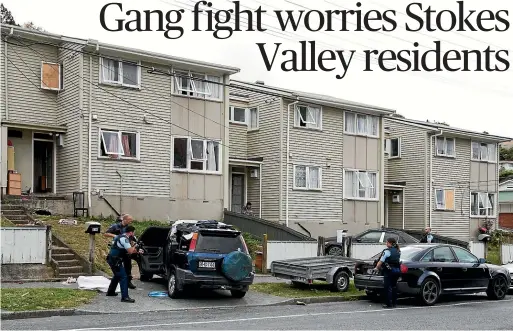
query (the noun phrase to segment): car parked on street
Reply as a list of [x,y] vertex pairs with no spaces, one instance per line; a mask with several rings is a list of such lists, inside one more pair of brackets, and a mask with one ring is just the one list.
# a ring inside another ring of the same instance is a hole
[[[441,295],[450,294],[468,294],[486,292],[489,298],[501,301],[506,295],[511,283],[511,276],[507,269],[503,267],[486,263],[485,259],[479,259],[466,249],[454,245],[440,244],[412,244],[401,247],[401,274],[397,285],[398,293],[409,296],[417,296],[424,305],[435,305]],[[382,273],[376,275],[373,270],[382,253],[376,255],[369,260],[357,262],[355,268],[354,284],[357,289],[366,291],[367,295],[372,298],[376,298],[381,295],[384,287]]]
[[[394,229],[384,229],[373,229],[367,230],[354,236],[353,237],[353,242],[362,243],[385,244],[386,240],[392,237],[396,239],[399,244],[417,243],[421,241],[402,231]],[[336,237],[325,238],[325,254],[338,256],[343,255],[344,250],[341,243],[338,243]]]
[[150,227],[139,237],[139,245],[144,251],[141,257],[140,270],[141,280],[150,280],[154,275],[158,275],[167,280],[168,296],[176,299],[188,289],[218,289],[229,290],[233,297],[240,298],[244,297],[254,279],[253,264],[241,232],[234,230],[231,226],[215,221],[178,221],[171,227]]
[[510,285],[510,291],[513,291],[513,262],[510,263],[502,266],[504,267],[508,270],[512,279]]

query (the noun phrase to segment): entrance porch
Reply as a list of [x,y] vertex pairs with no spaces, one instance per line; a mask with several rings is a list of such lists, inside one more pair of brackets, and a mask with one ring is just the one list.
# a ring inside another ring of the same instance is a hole
[[385,227],[390,228],[401,229],[405,229],[405,195],[406,185],[402,183],[396,183],[392,184],[384,184],[384,195],[385,199],[384,208],[384,222]]
[[229,158],[229,210],[238,213],[242,213],[245,205],[250,202],[252,206],[253,216],[257,217],[261,217],[262,213],[262,158],[244,159]]

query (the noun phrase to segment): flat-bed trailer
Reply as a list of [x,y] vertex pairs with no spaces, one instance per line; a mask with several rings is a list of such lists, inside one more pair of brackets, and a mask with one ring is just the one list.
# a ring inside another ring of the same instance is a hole
[[338,256],[322,256],[320,257],[314,257],[275,261],[271,262],[271,271],[272,275],[279,278],[291,280],[293,284],[312,284],[314,280],[319,280],[324,281],[331,285],[332,291],[344,292],[348,290],[350,278],[353,278],[355,265],[358,260],[350,258]]

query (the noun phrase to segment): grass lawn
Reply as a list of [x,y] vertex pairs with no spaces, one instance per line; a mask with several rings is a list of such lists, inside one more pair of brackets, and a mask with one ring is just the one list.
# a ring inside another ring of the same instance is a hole
[[487,254],[486,259],[489,263],[497,265],[502,265],[500,257],[499,245],[488,244],[487,247]]
[[14,224],[5,218],[3,217],[1,217],[0,220],[0,227],[15,227],[15,224]]
[[97,292],[71,289],[58,289],[36,288],[18,288],[14,289],[1,289],[1,309],[9,311],[23,311],[72,308],[89,303],[97,294]]
[[352,283],[351,283],[347,292],[331,292],[329,288],[328,284],[319,282],[320,283],[315,283],[310,286],[306,285],[303,287],[298,287],[290,284],[282,283],[263,283],[251,285],[250,289],[254,291],[267,294],[281,297],[294,298],[321,297],[327,296],[336,297],[348,297],[346,298],[357,297],[363,294],[363,292],[357,290]]

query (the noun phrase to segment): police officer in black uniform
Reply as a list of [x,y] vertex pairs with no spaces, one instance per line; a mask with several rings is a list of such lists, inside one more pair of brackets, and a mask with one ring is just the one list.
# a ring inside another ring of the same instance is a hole
[[132,303],[136,300],[131,299],[128,294],[128,279],[123,262],[128,254],[137,254],[136,248],[131,245],[129,238],[134,232],[134,227],[129,225],[125,229],[124,233],[116,236],[113,242],[109,253],[107,257],[107,261],[113,273],[113,275],[107,292],[107,296],[117,296],[116,290],[118,283],[120,286],[122,296],[120,301],[124,302]]
[[[132,223],[133,219],[130,214],[124,214],[119,216],[116,223],[112,224],[106,231],[105,236],[114,238],[117,236],[126,232],[126,228]],[[134,254],[126,254],[123,256],[124,260],[123,262],[125,270],[128,278],[128,287],[131,289],[135,289],[136,287],[132,282],[133,278],[132,273],[132,264],[131,260],[134,259],[138,264],[139,262],[138,255]],[[134,236],[132,235],[128,240],[133,241]]]
[[386,296],[386,304],[382,307],[387,308],[395,308],[397,300],[397,283],[400,273],[400,256],[401,254],[399,246],[395,238],[388,238],[386,243],[387,247],[383,252],[375,268],[375,272],[379,272],[379,270],[383,269],[384,283],[384,288]]

